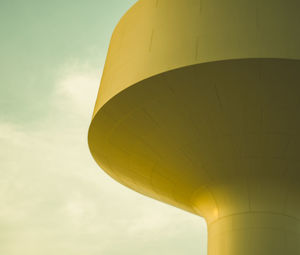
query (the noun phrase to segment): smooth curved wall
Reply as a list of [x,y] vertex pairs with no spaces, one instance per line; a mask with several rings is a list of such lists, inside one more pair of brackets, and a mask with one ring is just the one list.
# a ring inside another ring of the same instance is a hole
[[157,74],[181,67],[201,63],[232,59],[259,58],[275,58],[300,59],[300,35],[299,31],[300,17],[299,13],[300,2],[296,0],[229,0],[225,1],[221,0],[140,0],[123,16],[113,33],[102,78],[100,89],[95,107],[94,114],[111,98],[126,88],[142,80]]

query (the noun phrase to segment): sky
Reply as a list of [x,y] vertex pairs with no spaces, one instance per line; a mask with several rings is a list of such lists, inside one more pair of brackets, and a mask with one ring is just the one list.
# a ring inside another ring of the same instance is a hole
[[199,217],[141,195],[124,187],[105,174],[94,161],[89,151],[87,143],[87,134],[100,81],[111,34],[115,25],[128,8],[136,2],[132,0],[51,0],[0,0],[0,71],[0,248],[1,255],[118,255],[205,255],[207,238],[205,221]]

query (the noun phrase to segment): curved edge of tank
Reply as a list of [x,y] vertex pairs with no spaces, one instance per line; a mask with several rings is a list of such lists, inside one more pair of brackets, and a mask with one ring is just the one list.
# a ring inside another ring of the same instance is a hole
[[123,181],[116,175],[110,170],[106,163],[99,159],[95,152],[93,148],[93,140],[92,135],[93,136],[91,129],[95,122],[95,120],[100,118],[101,113],[106,107],[114,102],[120,96],[127,92],[129,92],[130,88],[138,86],[142,86],[145,81],[150,80],[155,77],[184,68],[194,67],[211,63],[225,63],[229,61],[235,61],[242,60],[240,61],[255,60],[294,60],[296,61],[300,59],[290,59],[284,58],[286,59],[276,58],[249,58],[245,59],[241,58],[242,59],[234,59],[215,61],[195,64],[177,68],[163,72],[159,74],[154,75],[136,83],[122,90],[118,93],[112,97],[102,106],[98,110],[93,116],[89,127],[88,134],[88,143],[89,149],[94,159],[101,168],[105,172],[116,181],[129,188],[141,194],[154,199],[184,210],[196,215],[199,215],[199,212],[196,212],[193,208],[185,207],[170,200],[165,201],[149,194],[142,193],[144,192],[131,186],[127,183]]

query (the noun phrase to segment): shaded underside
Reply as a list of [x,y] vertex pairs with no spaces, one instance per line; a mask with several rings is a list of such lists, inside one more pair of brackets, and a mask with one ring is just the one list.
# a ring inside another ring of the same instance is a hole
[[210,222],[229,215],[247,212],[272,212],[297,218],[300,213],[299,193],[300,177],[299,170],[300,136],[299,132],[300,124],[299,108],[300,104],[300,61],[283,59],[242,59],[207,63],[190,66],[166,72],[144,80],[122,91],[104,104],[94,116],[89,132],[89,144],[92,155],[103,170],[121,183],[143,194],[205,217]]

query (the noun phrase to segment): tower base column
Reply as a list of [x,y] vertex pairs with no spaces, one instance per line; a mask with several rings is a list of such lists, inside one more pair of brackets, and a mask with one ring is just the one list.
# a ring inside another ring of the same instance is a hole
[[213,222],[208,225],[208,255],[291,255],[300,254],[300,220],[295,218],[280,214],[253,212],[238,214],[224,217]]

